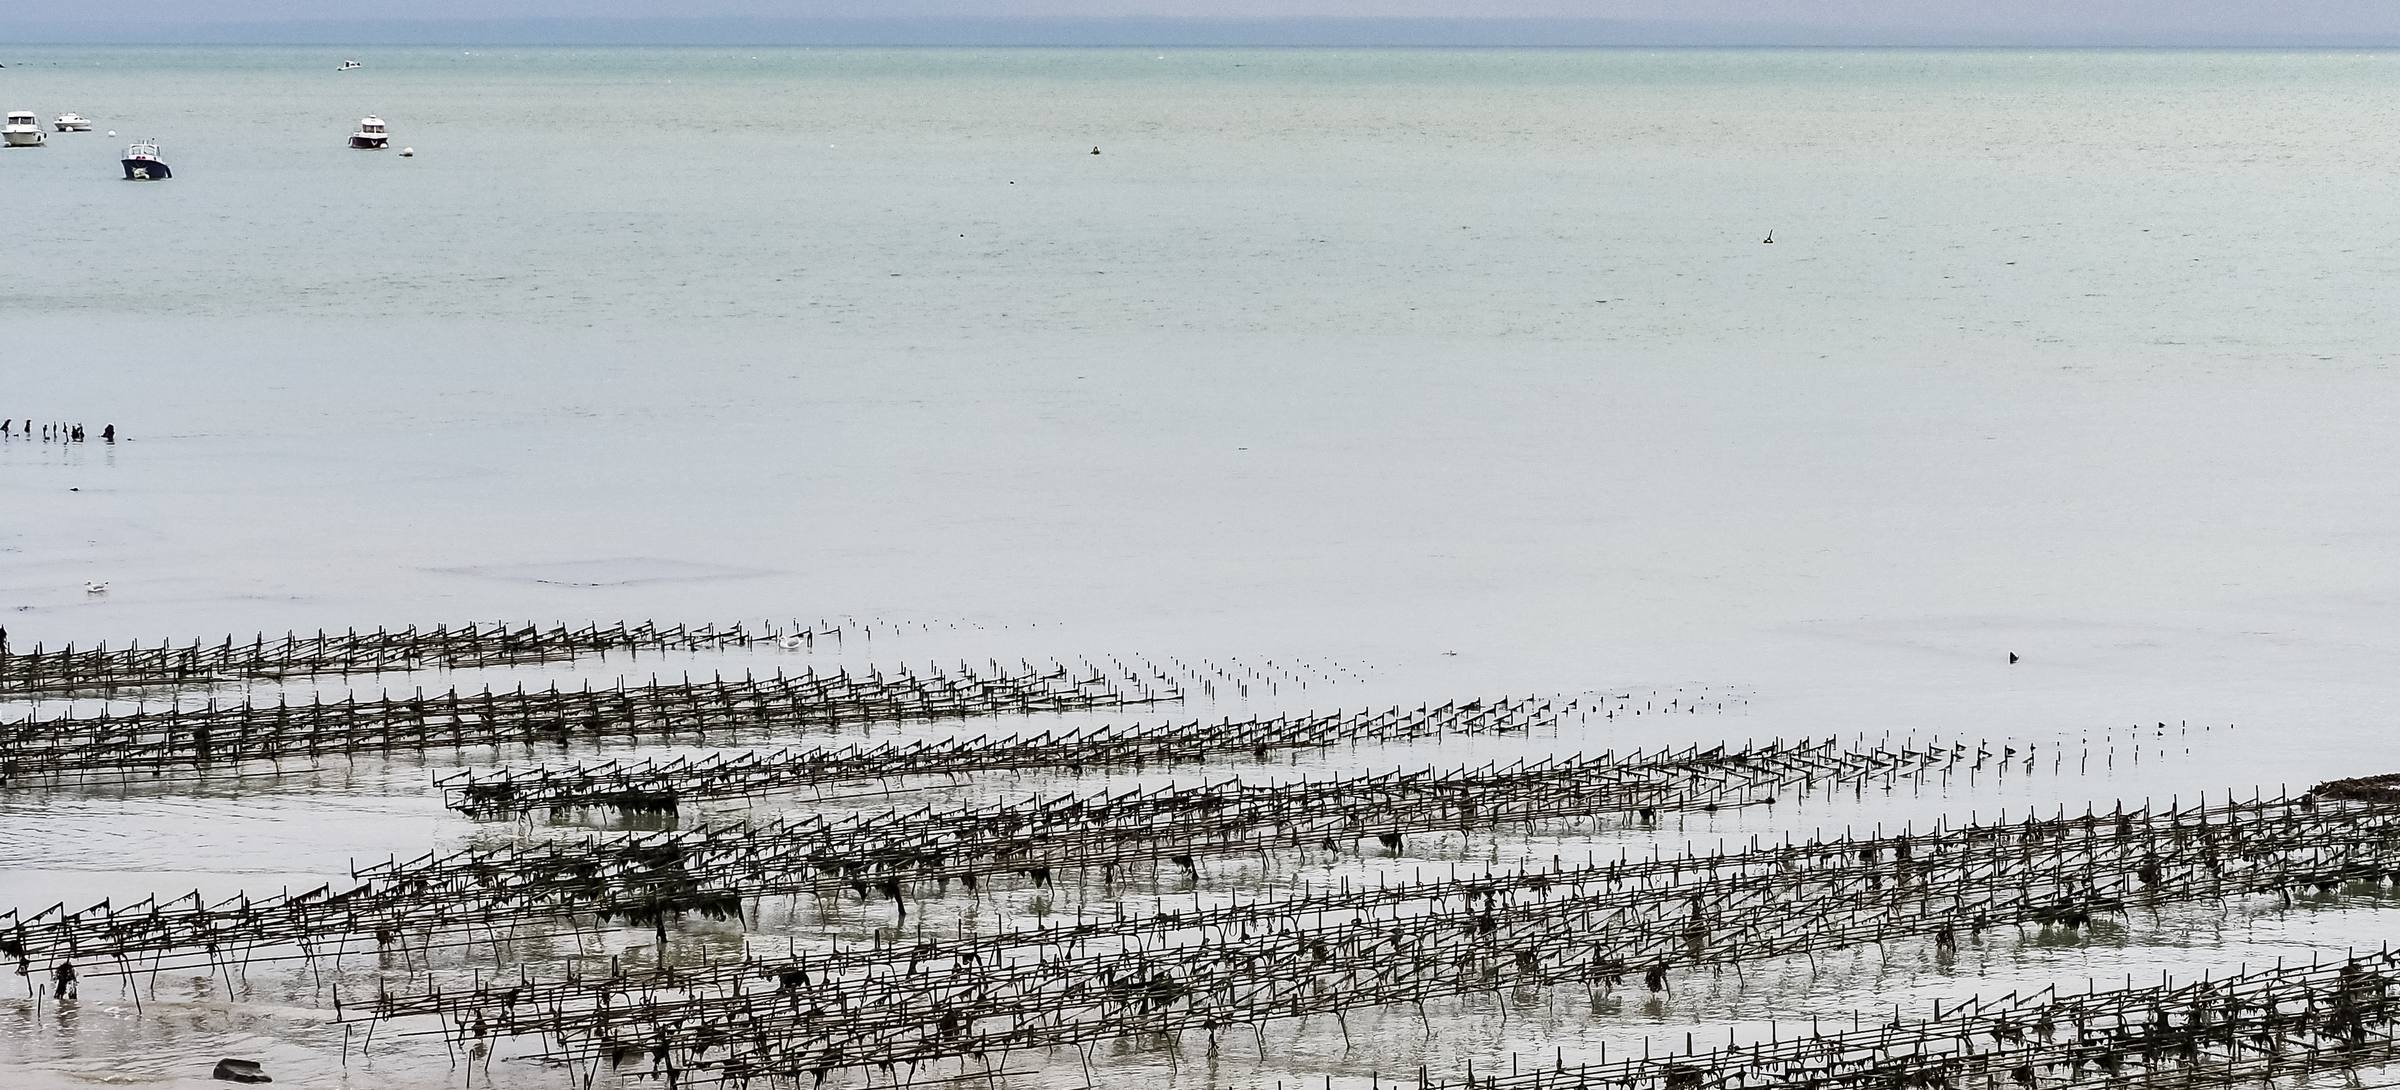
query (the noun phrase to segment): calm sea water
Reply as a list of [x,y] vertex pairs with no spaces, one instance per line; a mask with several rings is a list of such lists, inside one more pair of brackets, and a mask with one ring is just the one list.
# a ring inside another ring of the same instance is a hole
[[[1743,717],[1694,723],[1688,738],[1938,731],[1952,737],[2072,738],[2154,722],[2220,725],[2204,743],[2073,776],[1896,801],[1896,814],[2276,784],[2390,769],[2400,615],[2397,283],[2400,54],[2361,52],[375,50],[340,74],[344,50],[9,48],[0,108],[88,114],[99,130],[0,154],[0,415],[118,424],[123,444],[0,442],[0,618],[15,645],[498,617],[878,618],[989,625],[892,648],[942,659],[1143,652],[1363,663],[1374,680],[1288,703],[1355,705],[1509,692],[1710,685],[1749,693]],[[409,767],[248,798],[6,799],[0,901],[22,906],[203,887],[267,889],[463,839]],[[0,1053],[27,1079],[173,1081],[206,1055],[263,1050],[306,1085],[429,1087],[464,1081],[436,1052],[343,1073],[305,987],[228,1006],[202,988],[158,1010],[10,1011]],[[2227,963],[2269,950],[2380,941],[2381,916],[2341,914],[2189,938],[2183,951],[2054,952],[1945,977],[1866,974],[1808,1000],[1838,1010],[1904,985],[1948,997],[1993,981]],[[1396,1024],[1385,1070],[1543,1043],[1469,1012],[1437,1046]],[[1376,1064],[1317,1035],[1290,1063],[1205,1078],[1294,1077]],[[123,143],[159,139],[177,177],[157,186],[118,181]],[[1663,1016],[1702,1024],[1800,995],[1772,989]],[[350,152],[343,138],[369,112],[417,155]],[[1177,1076],[1139,1054],[1111,1069],[1147,1080]]]

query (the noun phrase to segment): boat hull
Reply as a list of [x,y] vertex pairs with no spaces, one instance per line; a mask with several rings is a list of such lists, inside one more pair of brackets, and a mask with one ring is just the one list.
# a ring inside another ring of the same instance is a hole
[[162,162],[155,160],[141,160],[127,159],[121,161],[125,174],[125,179],[146,181],[165,180],[172,177],[171,170]]
[[33,132],[11,132],[4,135],[5,147],[16,148],[39,147],[45,144],[45,135],[37,130]]
[[363,150],[384,150],[388,143],[388,137],[374,137],[359,135],[354,135],[350,138],[349,145],[352,149]]

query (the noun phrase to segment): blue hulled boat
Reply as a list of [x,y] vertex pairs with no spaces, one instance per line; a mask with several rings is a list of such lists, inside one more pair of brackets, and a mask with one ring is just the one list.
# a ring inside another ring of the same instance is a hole
[[155,143],[136,143],[127,148],[121,161],[124,169],[125,180],[164,180],[172,177],[171,171],[160,157],[159,145]]

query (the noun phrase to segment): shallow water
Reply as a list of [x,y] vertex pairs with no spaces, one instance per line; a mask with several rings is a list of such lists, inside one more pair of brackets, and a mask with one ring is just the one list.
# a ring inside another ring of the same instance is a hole
[[[1314,774],[1726,738],[1904,736],[2067,743],[2064,766],[1646,831],[1583,825],[1431,845],[1323,873],[1510,861],[2239,789],[2390,770],[2399,533],[2390,186],[2400,55],[2376,53],[386,50],[337,75],[338,50],[15,49],[0,102],[164,142],[174,181],[126,185],[101,132],[0,154],[0,192],[17,220],[0,263],[0,415],[118,424],[118,445],[0,441],[0,615],[14,646],[493,618],[868,619],[932,625],[828,655],[636,659],[629,673],[1134,654],[1340,666],[1337,681],[1170,712],[1176,718],[1527,693],[1740,693],[1724,714],[1588,722],[1551,740],[1322,755],[1294,768]],[[1488,996],[1452,1004],[1429,1043],[1411,1011],[1350,1018],[1351,1049],[1321,1019],[1269,1027],[1269,1053],[1103,1049],[1100,1082],[1256,1082],[1458,1066],[1797,1011],[1835,1013],[2049,981],[2203,969],[2384,941],[2388,912],[2210,905],[2116,943],[1997,939],[1943,967],[1918,951],[1697,985],[1656,1009],[1541,996],[1503,1018]],[[2,796],[6,904],[313,886],[359,863],[500,835],[441,812],[432,775],[509,752],[337,765],[273,784]],[[255,1055],[287,1082],[417,1090],[468,1078],[425,1039],[348,1059],[307,976],[258,968],[237,990],[162,979],[138,1012],[100,979],[75,1011],[22,1001],[0,1009],[11,1085],[178,1084],[219,1055]],[[873,935],[881,906],[797,904],[785,925],[801,936]],[[416,158],[347,152],[341,138],[370,110]],[[498,1085],[558,1085],[559,1072],[494,1063]],[[1005,776],[973,791],[1058,793],[1064,780]],[[1016,892],[974,908],[985,923],[1033,910]],[[1212,876],[1211,894],[1256,883],[1255,866]]]

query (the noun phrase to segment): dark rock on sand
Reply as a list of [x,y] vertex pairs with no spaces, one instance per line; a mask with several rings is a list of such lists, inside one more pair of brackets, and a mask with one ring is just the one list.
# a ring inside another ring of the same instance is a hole
[[227,1058],[219,1060],[213,1071],[213,1079],[249,1084],[269,1083],[274,1081],[260,1069],[260,1065],[254,1061]]

